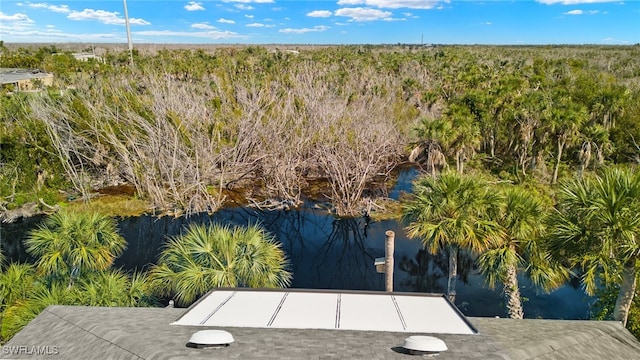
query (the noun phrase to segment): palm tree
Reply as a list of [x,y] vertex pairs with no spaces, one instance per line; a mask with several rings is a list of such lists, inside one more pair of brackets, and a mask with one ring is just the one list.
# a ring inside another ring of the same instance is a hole
[[82,279],[79,283],[74,294],[76,298],[75,303],[92,306],[127,306],[131,307],[142,306],[152,306],[157,304],[151,296],[151,283],[148,279],[147,275],[143,273],[135,273],[131,276],[119,270],[109,270],[95,273]]
[[551,116],[548,122],[548,131],[556,137],[556,160],[554,165],[551,183],[555,184],[558,177],[558,173],[562,158],[563,153],[566,147],[576,141],[578,137],[579,131],[582,125],[588,116],[586,108],[582,105],[572,101],[569,94],[565,94],[561,92],[553,96],[557,99],[551,111]]
[[478,118],[482,115],[472,113],[475,111],[479,112],[477,101],[473,96],[468,95],[457,103],[451,104],[449,108],[444,115],[445,121],[450,121],[453,132],[453,139],[449,145],[451,153],[453,151],[456,161],[456,169],[461,175],[464,171],[464,164],[474,155],[476,150],[480,145],[482,141]]
[[507,308],[510,318],[522,319],[524,315],[518,281],[518,270],[524,267],[533,283],[546,289],[550,289],[559,285],[566,279],[560,271],[551,267],[548,262],[548,258],[538,243],[545,229],[543,221],[545,214],[544,204],[533,193],[518,187],[510,187],[503,191],[502,203],[496,219],[501,228],[502,238],[495,246],[484,252],[478,257],[478,266],[492,289],[498,281],[503,283],[503,289],[507,302]]
[[412,151],[408,161],[415,162],[424,154],[426,157],[426,163],[429,172],[434,178],[437,174],[437,169],[446,168],[447,166],[446,158],[444,153],[453,133],[451,126],[451,122],[441,119],[433,119],[423,118],[418,126],[413,130],[420,141]]
[[38,258],[37,267],[45,274],[68,281],[68,287],[72,286],[74,282],[84,271],[101,270],[106,270],[112,265],[116,257],[122,253],[126,245],[126,241],[118,232],[115,221],[108,216],[97,213],[62,211],[49,217],[42,226],[31,232],[25,243],[28,252]]
[[25,326],[49,305],[69,305],[74,304],[73,297],[74,289],[71,291],[61,284],[53,283],[48,287],[40,283],[36,283],[32,291],[28,297],[17,301],[7,308],[4,313],[2,327],[2,335],[3,339],[9,339]]
[[35,276],[35,270],[31,265],[27,264],[12,263],[0,272],[0,343],[4,343],[6,338],[2,330],[5,326],[5,320],[8,309],[26,300],[38,286]]
[[291,275],[287,270],[288,261],[279,244],[259,226],[253,225],[246,227],[232,227],[217,224],[207,225],[191,225],[183,235],[171,238],[162,252],[157,266],[152,269],[152,276],[166,294],[175,292],[176,300],[182,303],[190,303],[213,287],[236,287],[240,286],[273,288],[289,286]]
[[613,318],[626,324],[630,307],[633,300],[636,285],[637,269],[637,262],[640,258],[640,243],[638,239],[640,232],[640,172],[626,168],[606,168],[595,177],[574,180],[564,184],[560,191],[557,207],[558,213],[552,219],[552,232],[549,245],[552,254],[559,259],[565,260],[570,267],[581,269],[581,280],[588,294],[594,294],[601,284],[618,286],[619,290],[613,314]]
[[433,255],[445,249],[449,255],[449,268],[447,294],[451,302],[455,301],[455,282],[457,275],[457,265],[458,251],[462,249],[478,253],[484,251],[496,242],[499,237],[497,224],[486,216],[497,204],[498,198],[494,192],[489,191],[485,183],[476,177],[464,176],[455,172],[441,173],[437,178],[425,177],[418,179],[414,185],[414,193],[413,198],[403,205],[403,221],[409,223],[406,229],[410,237],[421,238],[424,245]]

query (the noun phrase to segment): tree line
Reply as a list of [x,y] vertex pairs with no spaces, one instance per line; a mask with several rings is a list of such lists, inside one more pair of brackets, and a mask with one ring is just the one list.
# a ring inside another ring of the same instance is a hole
[[89,199],[97,187],[125,183],[133,185],[137,196],[148,201],[155,210],[188,213],[217,210],[234,192],[256,207],[293,207],[310,197],[325,199],[339,216],[353,216],[380,207],[389,187],[379,186],[392,178],[393,170],[410,159],[430,173],[454,165],[461,174],[468,168],[482,169],[505,181],[555,183],[558,179],[614,163],[636,164],[639,158],[638,47],[459,47],[412,48],[359,46],[344,46],[300,50],[299,55],[261,47],[136,51],[135,68],[131,68],[124,53],[105,51],[102,61],[82,62],[54,48],[3,50],[0,66],[35,66],[56,74],[57,85],[36,95],[16,93],[2,97],[2,160],[0,193],[6,210],[38,197],[55,204],[62,188],[72,197]]

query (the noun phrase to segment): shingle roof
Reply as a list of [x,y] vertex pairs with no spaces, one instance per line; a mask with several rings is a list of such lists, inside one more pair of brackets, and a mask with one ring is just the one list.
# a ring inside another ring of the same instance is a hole
[[[408,333],[336,330],[291,329],[225,328],[236,340],[231,346],[221,349],[198,349],[186,347],[189,337],[201,327],[169,325],[184,313],[185,309],[163,308],[111,308],[68,306],[49,306],[3,348],[2,359],[209,359],[410,359],[401,347]],[[489,318],[468,318],[480,333],[473,335],[433,334],[444,341],[450,349],[437,357],[442,360],[453,359],[640,359],[640,343],[618,322],[546,320],[520,320]],[[35,346],[51,353],[37,356]]]
[[39,79],[45,78],[54,76],[52,74],[46,73],[39,70],[24,69],[14,68],[0,68],[0,84],[9,84],[24,80]]

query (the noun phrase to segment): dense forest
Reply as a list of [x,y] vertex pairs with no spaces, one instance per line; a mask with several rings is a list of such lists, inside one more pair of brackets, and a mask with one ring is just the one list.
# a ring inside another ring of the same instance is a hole
[[322,193],[338,215],[353,215],[376,208],[376,202],[385,196],[383,183],[397,167],[411,159],[428,172],[445,168],[485,171],[500,180],[546,184],[609,164],[634,164],[640,160],[640,136],[638,90],[640,71],[637,47],[400,47],[347,46],[300,50],[295,53],[257,47],[147,51],[144,55],[136,51],[134,67],[130,66],[128,52],[105,53],[101,60],[79,61],[52,46],[32,49],[3,50],[0,66],[38,68],[55,74],[56,86],[37,93],[8,93],[2,97],[2,161],[0,194],[7,209],[41,198],[47,203],[55,203],[61,189],[70,197],[88,199],[96,188],[121,184],[134,185],[136,196],[149,202],[158,211],[200,212],[217,210],[229,196],[238,195],[258,206],[296,206],[306,197]]
[[[215,211],[232,202],[268,209],[293,208],[310,199],[322,202],[337,216],[396,216],[406,222],[408,232],[432,251],[449,252],[450,288],[455,277],[457,251],[470,251],[477,255],[478,266],[491,284],[503,283],[511,317],[523,317],[515,274],[521,270],[543,288],[550,289],[570,277],[580,277],[587,291],[599,295],[600,318],[616,318],[640,335],[640,307],[633,302],[640,246],[635,240],[640,231],[640,178],[635,169],[640,160],[640,46],[348,46],[300,47],[293,51],[269,47],[139,48],[131,54],[107,48],[93,49],[100,56],[84,61],[76,60],[71,51],[50,47],[1,47],[0,67],[39,69],[55,74],[55,85],[28,93],[4,86],[0,95],[0,218],[8,219],[25,206],[48,213],[73,202],[96,203],[112,190],[135,203],[139,211],[176,215]],[[415,191],[398,201],[389,200],[388,191],[400,168],[416,166],[423,175],[415,182]],[[151,275],[155,294],[182,293],[175,274],[160,264]],[[56,291],[89,284],[71,275],[79,265],[68,265],[65,271],[46,265],[48,277],[65,279]],[[152,304],[138,285],[130,303]],[[33,255],[46,256],[35,233],[30,239]],[[3,313],[15,308],[18,297],[1,301]],[[0,284],[16,273],[20,270],[6,266]],[[182,298],[192,300],[202,289],[190,287]],[[125,288],[130,289],[144,275],[131,275]],[[122,205],[108,215],[126,215]],[[273,283],[286,286],[288,274]]]

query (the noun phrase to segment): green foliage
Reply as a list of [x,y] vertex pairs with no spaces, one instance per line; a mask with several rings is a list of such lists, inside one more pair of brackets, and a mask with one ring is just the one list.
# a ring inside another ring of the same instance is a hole
[[2,267],[0,274],[0,343],[4,343],[49,305],[129,306],[156,306],[159,300],[153,295],[152,283],[145,273],[128,274],[111,268],[114,259],[121,253],[125,246],[124,239],[118,234],[113,219],[106,216],[93,213],[82,213],[63,211],[49,217],[42,226],[32,232],[26,243],[28,251],[37,258],[35,265],[14,263]]
[[182,304],[190,304],[199,296],[216,287],[285,287],[290,283],[291,275],[287,268],[288,262],[278,243],[260,227],[256,225],[245,227],[230,227],[217,224],[207,225],[190,225],[184,234],[169,240],[161,254],[157,265],[151,271],[153,278],[166,295],[175,295],[176,300]]
[[588,292],[594,293],[597,289],[599,279],[614,284],[619,282],[621,268],[636,260],[639,248],[635,238],[640,231],[640,173],[635,170],[627,168],[606,168],[596,176],[565,182],[559,192],[558,214],[550,219],[553,229],[552,237],[549,244],[551,251],[567,261],[568,265],[580,267],[582,271],[582,280]]
[[85,272],[100,271],[108,269],[112,264],[116,257],[120,255],[126,246],[126,241],[118,232],[114,219],[98,213],[75,212],[67,210],[62,210],[52,215],[37,229],[31,232],[25,244],[28,252],[38,258],[37,267],[43,274],[68,281],[70,285],[78,278],[84,276]]
[[[640,105],[638,47],[593,46],[539,47],[452,46],[429,48],[405,48],[393,46],[341,46],[299,50],[298,54],[262,47],[217,47],[214,52],[206,48],[148,51],[136,48],[136,68],[129,67],[128,53],[102,49],[104,61],[76,61],[69,52],[48,46],[6,49],[0,62],[3,67],[41,68],[54,73],[60,89],[48,95],[60,102],[62,111],[49,116],[68,119],[68,127],[78,136],[64,140],[77,143],[80,149],[65,149],[61,155],[71,157],[69,168],[82,169],[87,182],[99,183],[106,179],[108,162],[125,162],[125,152],[135,153],[131,146],[169,123],[179,132],[181,142],[188,145],[191,157],[196,157],[200,134],[208,134],[209,150],[226,159],[225,151],[246,139],[253,124],[272,125],[281,113],[301,120],[286,134],[280,134],[292,148],[281,150],[305,155],[302,173],[323,176],[310,170],[317,169],[313,148],[327,136],[319,135],[315,119],[327,117],[312,106],[322,97],[301,96],[300,89],[328,85],[333,93],[352,107],[364,98],[371,104],[384,103],[389,123],[399,131],[399,150],[424,141],[435,141],[449,164],[456,163],[459,172],[466,166],[486,169],[506,180],[550,182],[604,166],[608,163],[634,163],[639,156]],[[2,96],[2,121],[0,131],[1,148],[0,192],[10,208],[37,199],[40,189],[68,190],[72,180],[56,155],[59,151],[46,133],[42,118],[33,118],[25,95]],[[191,125],[190,114],[178,112],[172,103],[175,90],[188,84],[194,106],[207,107],[207,115],[197,115],[198,127]],[[246,179],[270,172],[271,163],[262,166],[264,153],[237,151],[247,158],[232,158]],[[449,130],[430,137],[427,133],[414,137],[410,129],[428,124],[418,119],[431,119],[449,124]],[[131,170],[129,174],[119,169],[123,180],[139,185],[146,182],[144,172]],[[150,123],[138,129],[121,120],[123,116],[141,117]],[[246,148],[265,150],[274,136],[270,133]],[[268,197],[280,196],[267,181],[261,184]],[[152,92],[160,83],[170,88],[165,95]],[[343,140],[355,148],[353,133],[346,132]],[[155,174],[161,188],[174,186]],[[248,109],[240,100],[244,96],[255,101]],[[246,161],[258,165],[245,174]],[[160,102],[168,104],[165,111],[158,111]],[[338,130],[330,141],[341,141]],[[211,179],[203,187],[220,185]],[[137,195],[151,197],[152,189]],[[340,124],[330,124],[329,128],[338,129]],[[181,199],[168,199],[180,205]],[[291,93],[292,104],[285,103]],[[219,176],[206,174],[207,180]]]
[[80,281],[74,293],[75,298],[73,303],[78,305],[99,306],[152,306],[158,303],[157,299],[152,295],[151,284],[146,274],[140,273],[135,273],[130,275],[117,270],[109,270],[91,274]]
[[[591,318],[595,320],[612,320],[616,301],[619,291],[619,286],[611,285],[599,289],[595,294],[596,300],[593,305]],[[631,305],[627,322],[626,327],[634,336],[640,340],[640,299],[637,290]]]
[[464,176],[454,172],[446,172],[436,177],[426,176],[416,180],[414,184],[414,194],[403,206],[403,220],[408,223],[407,230],[409,236],[421,239],[426,248],[435,254],[440,250],[452,246],[470,250],[477,253],[486,249],[492,242],[496,241],[497,224],[490,219],[489,215],[498,204],[499,199],[496,193],[491,191],[484,180],[472,175]]
[[28,202],[37,202],[39,198],[45,198],[48,204],[58,203],[57,190],[66,187],[66,181],[60,170],[60,164],[55,154],[43,123],[30,119],[28,104],[30,95],[20,94],[15,94],[11,96],[0,96],[0,197],[6,200],[10,209]]
[[[611,247],[609,253],[573,259],[565,247],[586,245],[567,233],[582,230],[594,245],[598,236],[631,233],[632,222],[616,216],[619,227],[603,234],[606,222],[579,211],[570,214],[566,191],[545,184],[582,177],[591,179],[591,173],[612,164],[636,164],[640,158],[640,57],[638,47],[595,46],[539,47],[455,46],[413,49],[379,46],[343,46],[303,49],[296,54],[254,46],[209,49],[135,50],[136,68],[129,67],[128,52],[105,51],[104,62],[80,62],[54,46],[4,49],[1,67],[39,68],[54,72],[59,89],[36,95],[2,92],[0,103],[0,206],[10,209],[41,198],[48,204],[59,202],[59,190],[67,191],[75,180],[83,187],[103,183],[112,176],[133,186],[144,205],[136,202],[132,213],[152,202],[154,206],[181,207],[205,198],[202,204],[211,205],[210,198],[224,198],[221,189],[237,184],[262,190],[261,198],[278,198],[288,191],[298,196],[310,178],[326,177],[332,185],[338,179],[320,166],[317,148],[339,149],[339,160],[352,149],[373,148],[362,141],[364,130],[389,123],[397,133],[397,146],[387,164],[396,164],[403,150],[423,143],[429,163],[419,164],[433,173],[455,163],[458,172],[488,171],[501,181],[518,184],[546,206],[558,198],[563,215],[554,220],[554,227],[564,222],[563,249],[552,247],[553,252],[569,258],[582,269],[588,283],[602,277],[619,278],[625,250]],[[160,201],[152,197],[162,190],[203,189]],[[526,265],[527,255],[494,248],[503,258]],[[107,199],[92,206],[108,208],[116,216],[121,199]],[[74,272],[67,266],[49,257],[49,271]],[[168,172],[160,169],[182,156],[188,166],[174,165]],[[337,104],[345,104],[346,114],[326,113]],[[292,164],[283,178],[272,174],[284,164]],[[390,170],[384,166],[369,171],[382,174]],[[436,218],[436,211],[422,220],[424,224]],[[43,112],[37,105],[49,104],[51,112]],[[500,210],[492,210],[492,220],[500,219]],[[174,97],[180,90],[189,95],[186,99]],[[153,151],[145,154],[140,144],[148,145]],[[344,194],[360,197],[351,187]],[[573,220],[591,226],[569,226]],[[154,161],[162,151],[171,156]],[[364,102],[363,110],[353,111],[353,107]],[[190,105],[186,111],[179,106],[187,101]],[[495,191],[495,183],[482,185]],[[330,90],[319,95],[322,86]],[[498,261],[489,268],[500,268]]]
[[637,237],[640,232],[640,172],[633,168],[621,168],[611,167],[603,170],[594,176],[566,182],[559,191],[557,213],[551,219],[551,235],[548,241],[548,248],[553,256],[568,267],[577,270],[587,293],[594,294],[603,286],[619,286],[619,298],[613,311],[614,318],[626,324],[629,307],[635,295],[632,291],[637,274],[637,261],[639,260],[640,246],[637,241]]

